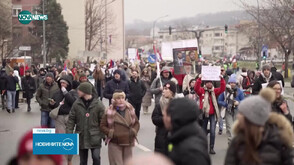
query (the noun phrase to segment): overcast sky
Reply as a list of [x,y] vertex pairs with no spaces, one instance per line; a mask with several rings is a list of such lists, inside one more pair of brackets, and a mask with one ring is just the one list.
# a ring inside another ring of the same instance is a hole
[[242,10],[238,5],[239,0],[125,0],[125,23],[132,23],[134,20],[139,19],[145,21],[153,21],[159,17],[166,15],[170,15],[167,17],[162,20],[168,20],[177,18],[194,16],[201,13],[213,13],[223,11]]

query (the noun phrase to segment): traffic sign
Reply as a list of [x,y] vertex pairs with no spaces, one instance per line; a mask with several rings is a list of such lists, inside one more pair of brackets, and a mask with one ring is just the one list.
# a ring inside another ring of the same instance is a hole
[[20,46],[19,49],[21,51],[31,51],[31,46]]
[[151,54],[150,56],[149,54],[148,61],[148,62],[152,64],[156,62],[156,55],[155,54]]

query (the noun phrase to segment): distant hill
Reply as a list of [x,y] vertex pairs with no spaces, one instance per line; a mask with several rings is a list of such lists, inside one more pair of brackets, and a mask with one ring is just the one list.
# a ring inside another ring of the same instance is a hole
[[[168,26],[177,27],[183,27],[200,26],[198,25],[207,26],[224,26],[225,24],[230,25],[238,24],[240,20],[246,20],[251,19],[253,18],[244,11],[231,11],[229,12],[208,13],[206,14],[199,14],[193,17],[189,17],[160,22],[155,25],[161,28],[167,28]],[[126,25],[126,34],[129,35],[150,35],[150,30],[152,29],[153,23],[154,22],[147,22],[140,20],[135,20],[134,23]]]

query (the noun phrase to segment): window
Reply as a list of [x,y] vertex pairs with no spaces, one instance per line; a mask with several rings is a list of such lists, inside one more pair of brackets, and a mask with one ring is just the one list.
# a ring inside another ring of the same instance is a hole
[[12,11],[12,16],[14,17],[18,17],[18,15],[22,10],[22,6],[20,5],[14,5]]

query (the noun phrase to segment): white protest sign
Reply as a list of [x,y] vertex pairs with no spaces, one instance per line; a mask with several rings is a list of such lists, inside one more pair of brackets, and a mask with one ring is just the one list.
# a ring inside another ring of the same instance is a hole
[[135,59],[137,54],[137,50],[134,48],[128,48],[128,57],[129,61],[130,59],[134,60]]
[[[284,89],[282,85],[282,81],[280,80],[276,82],[279,82],[282,90],[281,93],[281,95],[284,95]],[[268,84],[269,83],[263,83],[262,86],[262,88],[266,88]]]
[[221,69],[220,66],[202,66],[202,74],[201,72],[202,77],[202,81],[208,80],[213,81],[220,81],[220,76],[221,72],[220,74]]

